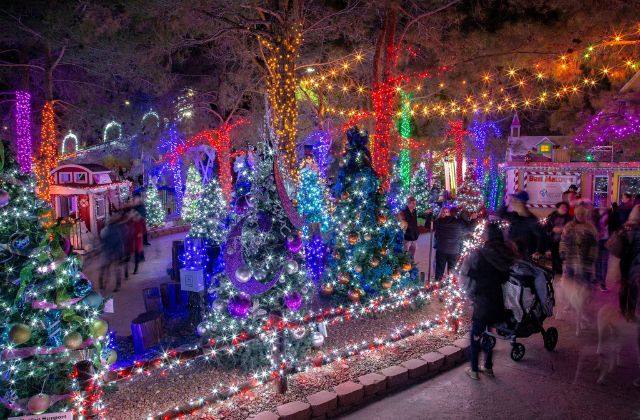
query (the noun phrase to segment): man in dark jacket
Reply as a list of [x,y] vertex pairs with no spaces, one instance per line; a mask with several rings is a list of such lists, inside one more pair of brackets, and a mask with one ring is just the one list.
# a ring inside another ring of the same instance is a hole
[[546,243],[542,244],[542,249],[539,249],[540,252],[545,251],[548,253],[552,260],[552,267],[555,274],[562,274],[562,263],[559,252],[559,245],[562,232],[564,227],[571,219],[569,212],[570,206],[568,202],[560,202],[556,204],[556,210],[551,213],[546,219],[544,227]]
[[440,213],[440,217],[434,222],[434,232],[436,255],[435,279],[438,281],[442,279],[446,267],[450,272],[455,266],[460,254],[462,242],[464,237],[468,232],[468,224],[462,219],[456,216],[454,208],[450,208],[444,207]]
[[529,199],[529,194],[525,191],[521,191],[511,195],[510,205],[513,211],[508,211],[506,206],[502,206],[498,214],[503,219],[510,223],[508,238],[513,242],[522,241],[526,244],[527,257],[541,249],[543,241],[543,230],[537,218],[528,209],[526,205]]
[[461,276],[468,276],[468,295],[473,303],[470,356],[471,368],[467,370],[467,374],[473,379],[478,380],[479,362],[479,354],[481,347],[485,354],[485,360],[483,372],[493,377],[492,362],[492,350],[487,340],[481,340],[488,327],[503,320],[504,316],[504,306],[502,286],[509,278],[509,272],[514,260],[514,255],[510,248],[506,246],[501,229],[495,224],[487,224],[484,235],[486,241],[483,247],[479,248],[469,256],[468,269],[467,273],[461,273]]
[[410,195],[407,200],[407,205],[401,213],[402,220],[406,223],[406,227],[404,235],[404,242],[405,248],[413,259],[416,249],[416,242],[419,236],[416,207],[416,199]]

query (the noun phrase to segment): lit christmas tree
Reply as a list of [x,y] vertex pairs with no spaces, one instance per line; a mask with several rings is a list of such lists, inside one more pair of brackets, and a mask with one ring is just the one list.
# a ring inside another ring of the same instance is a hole
[[482,191],[476,179],[476,173],[473,166],[469,165],[466,170],[465,179],[459,187],[456,196],[455,203],[460,210],[469,214],[477,213],[484,209],[484,199]]
[[353,128],[347,132],[348,143],[341,170],[334,186],[333,193],[337,200],[330,243],[331,252],[324,278],[322,293],[327,296],[335,294],[341,297],[346,297],[354,302],[405,286],[414,281],[416,277],[410,258],[403,250],[403,233],[398,222],[392,215],[387,205],[384,194],[380,189],[380,182],[371,165],[371,156],[367,147],[368,135]]
[[4,155],[4,144],[0,144],[0,235],[2,267],[0,271],[0,319],[3,331],[0,335],[2,354],[0,358],[0,417],[74,410],[76,415],[101,414],[103,409],[100,385],[106,366],[116,360],[116,354],[104,344],[109,325],[99,318],[104,305],[102,295],[92,290],[92,284],[80,273],[80,262],[74,254],[70,254],[70,243],[63,237],[64,225],[51,223],[51,209],[35,196],[35,183],[31,177],[20,173],[13,156]]
[[391,176],[388,194],[388,204],[393,215],[396,215],[402,211],[406,205],[407,199],[409,195],[409,191],[405,187],[405,183],[402,176],[402,163],[400,159],[396,159]]
[[415,172],[411,181],[410,194],[417,200],[417,212],[419,216],[424,216],[427,210],[431,209],[432,207],[431,195],[429,181],[429,175],[424,162],[421,162],[418,168]]
[[298,211],[306,221],[303,230],[305,242],[306,261],[310,278],[316,283],[320,281],[324,270],[327,248],[321,236],[329,231],[330,225],[330,217],[327,204],[328,193],[326,187],[313,158],[307,156],[301,166],[297,193]]
[[[229,230],[224,251],[225,270],[216,276],[219,287],[209,290],[217,298],[212,309],[198,329],[205,336],[214,338],[221,345],[253,337],[264,337],[242,345],[232,356],[234,363],[240,363],[246,368],[267,364],[271,353],[272,344],[264,335],[264,327],[268,324],[270,314],[280,314],[293,324],[301,323],[304,315],[302,309],[310,299],[315,286],[307,278],[302,236],[292,219],[302,228],[301,219],[286,195],[280,170],[274,163],[274,152],[272,147],[265,142],[262,147],[251,191],[251,205]],[[295,352],[296,344],[303,343],[298,339],[288,339],[292,346],[287,348]],[[286,334],[292,333],[287,329]]]
[[183,198],[182,215],[183,220],[189,223],[193,222],[202,218],[204,211],[201,200],[204,190],[201,177],[194,165],[190,165],[188,169],[185,191]]
[[145,203],[147,211],[147,222],[150,226],[155,227],[164,224],[165,212],[159,197],[158,191],[155,180],[152,180],[148,185],[146,190],[145,199]]
[[201,238],[206,240],[211,244],[220,244],[224,239],[226,235],[226,228],[223,222],[228,213],[226,200],[220,184],[217,178],[212,178],[204,187],[204,191],[201,196],[198,207],[200,210],[200,217],[192,221],[188,237]]
[[250,194],[254,171],[254,164],[252,155],[249,151],[246,155],[237,157],[234,163],[234,170],[237,174],[236,181],[234,185],[234,200],[233,207],[240,210],[239,212],[244,212],[244,211],[248,205],[248,195]]

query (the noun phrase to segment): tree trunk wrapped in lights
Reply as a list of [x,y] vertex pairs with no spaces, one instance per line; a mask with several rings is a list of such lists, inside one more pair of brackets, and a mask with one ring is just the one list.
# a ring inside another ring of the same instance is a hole
[[38,197],[46,201],[50,201],[50,195],[49,188],[53,183],[51,172],[58,165],[58,152],[57,133],[55,123],[55,115],[52,101],[47,101],[44,106],[42,112],[41,139],[38,157],[34,165],[35,171],[37,178],[37,190]]
[[385,196],[376,173],[372,169],[371,155],[367,147],[368,135],[353,128],[347,134],[348,139],[347,150],[342,162],[342,167],[332,193],[337,200],[330,243],[331,251],[321,292],[328,296],[335,294],[340,297],[356,302],[384,293],[390,293],[415,281],[416,271],[413,267],[409,256],[403,251],[403,233],[399,223],[392,215],[387,205]]
[[[116,355],[105,341],[108,330],[108,324],[100,318],[104,304],[102,295],[92,290],[91,282],[80,273],[81,263],[71,251],[70,243],[63,235],[65,231],[64,225],[54,224],[51,216],[38,218],[52,212],[45,202],[35,197],[35,182],[27,175],[21,174],[13,157],[7,154],[0,176],[0,243],[8,244],[2,251],[2,275],[0,279],[0,316],[3,332],[0,336],[0,396],[0,418],[23,415],[74,410],[76,415],[100,414],[103,407],[98,378],[102,378],[107,366],[115,361]],[[89,384],[78,381],[74,366],[75,360],[88,365],[94,374]]]

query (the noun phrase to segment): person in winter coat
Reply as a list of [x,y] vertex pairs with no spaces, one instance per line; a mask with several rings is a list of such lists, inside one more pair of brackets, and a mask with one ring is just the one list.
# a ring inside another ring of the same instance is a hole
[[470,255],[466,273],[461,273],[461,277],[467,277],[467,295],[473,303],[473,309],[471,329],[470,368],[465,372],[473,379],[478,380],[479,364],[479,355],[481,348],[485,355],[484,368],[482,372],[493,377],[492,349],[487,340],[482,340],[488,327],[504,320],[504,306],[502,286],[509,278],[509,273],[514,261],[514,255],[512,249],[505,244],[503,233],[497,224],[486,224],[484,246],[476,250]]
[[401,213],[400,218],[406,223],[406,227],[404,235],[404,246],[412,258],[414,257],[416,249],[416,242],[419,236],[416,206],[416,199],[410,195],[407,200],[407,204]]
[[468,232],[468,224],[462,219],[456,216],[455,208],[449,208],[445,207],[441,210],[439,218],[434,222],[434,234],[436,254],[435,257],[436,261],[435,276],[436,281],[441,280],[447,267],[450,272],[454,268],[460,255],[462,242],[464,237]]
[[525,190],[511,195],[510,206],[513,211],[508,211],[507,207],[503,205],[497,215],[506,221],[510,224],[508,238],[511,242],[522,241],[527,245],[525,251],[528,256],[538,251],[543,241],[543,231],[537,218],[530,212],[526,206],[529,199],[529,194]]
[[562,274],[562,263],[559,252],[559,245],[562,232],[565,225],[571,220],[571,216],[569,214],[569,203],[565,202],[560,202],[556,204],[556,209],[546,218],[546,222],[544,226],[544,230],[546,235],[546,243],[543,248],[547,252],[547,256],[551,258],[553,271],[557,274]]
[[139,263],[143,260],[144,244],[144,240],[143,240],[146,229],[144,218],[135,210],[131,210],[131,225],[132,233],[131,237],[132,243],[132,252],[134,256],[134,267],[133,274],[137,274],[138,270]]
[[598,235],[598,254],[595,271],[596,281],[600,286],[600,290],[604,292],[608,291],[606,284],[606,280],[608,269],[608,265],[609,253],[605,246],[606,243],[609,237],[609,229],[608,225],[609,219],[609,214],[606,208],[594,209],[594,225],[596,228]]
[[590,221],[590,214],[591,210],[586,203],[579,203],[575,209],[575,216],[574,220],[565,225],[561,238],[559,248],[560,256],[563,261],[563,273],[565,277],[585,286],[591,286],[594,279],[594,266],[597,256],[597,240],[598,234],[596,229]]
[[634,201],[633,194],[629,192],[625,192],[618,208],[618,222],[619,226],[624,225],[627,221],[634,206]]

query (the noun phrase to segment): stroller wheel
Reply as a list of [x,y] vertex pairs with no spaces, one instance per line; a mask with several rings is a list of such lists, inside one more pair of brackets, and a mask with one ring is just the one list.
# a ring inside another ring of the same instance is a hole
[[519,361],[524,357],[525,353],[525,346],[519,343],[514,343],[512,346],[511,354],[510,355],[513,361]]
[[544,347],[549,351],[553,351],[555,348],[557,344],[558,338],[558,332],[556,328],[554,327],[549,327],[543,335],[544,343]]
[[481,344],[484,348],[488,348],[492,349],[495,347],[496,343],[496,338],[490,335],[485,334],[482,338],[482,342]]

